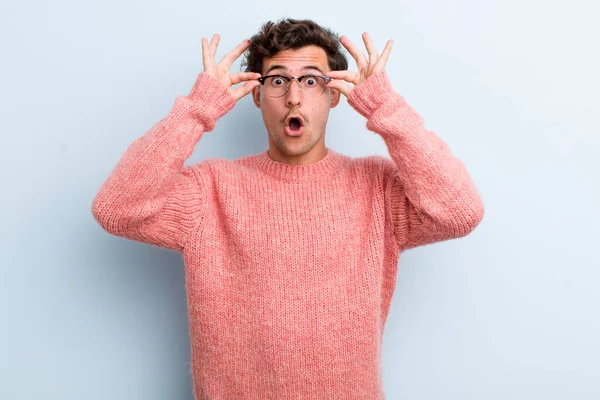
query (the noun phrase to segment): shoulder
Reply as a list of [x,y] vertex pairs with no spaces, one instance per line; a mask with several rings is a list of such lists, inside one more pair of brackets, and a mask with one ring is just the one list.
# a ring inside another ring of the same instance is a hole
[[219,158],[208,158],[195,163],[189,165],[184,168],[188,170],[200,173],[206,173],[212,171],[221,169],[226,168],[233,162],[227,159]]
[[385,178],[390,176],[396,173],[397,169],[395,164],[391,158],[379,155],[371,155],[354,158],[352,160],[353,165],[354,163],[354,168],[361,169],[367,171],[371,175],[376,175]]
[[390,179],[396,172],[396,167],[393,161],[387,157],[379,155],[369,155],[349,158],[347,165],[347,171],[351,177],[351,179],[355,184],[364,185],[372,188],[372,190],[385,190],[386,186]]
[[211,157],[186,166],[184,168],[184,173],[195,177],[198,182],[205,185],[216,180],[222,180],[224,176],[228,176],[231,175],[231,171],[236,168],[234,161],[223,158]]
[[185,168],[191,170],[205,181],[217,182],[221,184],[227,184],[227,181],[237,185],[241,180],[255,176],[259,171],[253,167],[255,161],[256,155],[250,155],[232,159],[228,159],[220,157],[210,157]]

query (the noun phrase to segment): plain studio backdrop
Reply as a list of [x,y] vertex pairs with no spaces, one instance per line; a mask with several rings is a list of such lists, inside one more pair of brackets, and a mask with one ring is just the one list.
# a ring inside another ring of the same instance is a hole
[[[222,34],[217,60],[266,22],[284,17],[309,18],[348,37],[366,53],[360,34],[368,31],[380,53],[389,38],[395,41],[387,67],[392,85],[467,167],[483,198],[486,215],[477,229],[467,237],[407,251],[400,260],[397,284],[384,334],[383,361],[384,390],[388,399],[461,400],[600,399],[600,265],[598,253],[600,234],[600,167],[598,15],[600,7],[593,1],[381,1],[278,3],[113,0],[89,2],[69,0],[20,2],[3,0],[0,9],[0,82],[1,144],[0,399],[179,400],[192,399],[187,311],[183,263],[177,253],[111,236],[98,226],[90,211],[92,199],[127,147],[170,111],[177,95],[187,95],[202,66],[201,38]],[[188,164],[212,157],[232,159],[260,152],[269,147],[260,112],[246,96],[202,138]],[[325,144],[349,156],[390,155],[381,137],[366,130],[364,119],[343,100],[331,113]],[[349,57],[350,69],[356,71],[355,61]],[[230,71],[240,71],[240,59]]]

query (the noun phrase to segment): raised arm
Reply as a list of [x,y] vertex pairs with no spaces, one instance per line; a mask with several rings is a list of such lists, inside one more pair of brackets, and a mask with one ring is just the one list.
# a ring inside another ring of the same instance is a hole
[[[359,72],[343,71],[333,71],[326,74],[334,79],[327,85],[340,91],[348,97],[348,102],[353,108],[367,119],[367,129],[381,135],[387,146],[392,159],[382,163],[385,202],[398,246],[401,251],[423,245],[464,236],[473,230],[483,218],[484,211],[482,202],[473,182],[461,161],[454,157],[446,143],[433,132],[425,129],[422,117],[406,103],[404,98],[393,90],[384,68],[394,43],[390,39],[379,57],[369,36],[365,31],[363,38],[369,56],[368,60],[347,37],[343,36],[339,39],[356,61]],[[352,83],[352,87],[336,79]]]
[[[184,167],[184,163],[191,155],[196,144],[205,132],[211,131],[219,118],[233,108],[237,100],[243,97],[259,84],[256,80],[260,75],[255,73],[238,73],[229,75],[228,71],[234,60],[238,58],[249,45],[249,41],[245,40],[223,58],[218,66],[213,62],[220,36],[215,35],[209,44],[206,39],[202,38],[204,71],[199,74],[189,94],[177,97],[170,113],[156,124],[143,136],[134,141],[128,148],[93,200],[92,213],[100,225],[111,234],[178,251],[182,250],[189,234],[195,225],[201,221],[207,198],[202,178],[205,166],[201,163],[195,166]],[[234,89],[230,86],[245,81],[244,85]]]
[[385,193],[386,205],[394,227],[395,236],[401,250],[465,236],[477,226],[483,217],[484,211],[482,201],[471,178],[463,163],[453,155],[448,145],[432,131],[425,129],[422,117],[407,103],[403,97],[393,91],[384,70],[373,75],[361,85],[356,87],[349,99],[349,103],[362,114],[367,117],[367,128],[381,135],[387,146],[392,160],[383,164],[382,169],[385,182]]

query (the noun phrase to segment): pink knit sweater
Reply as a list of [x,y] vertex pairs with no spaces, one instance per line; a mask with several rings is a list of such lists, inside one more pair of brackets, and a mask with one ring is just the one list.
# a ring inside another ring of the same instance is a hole
[[206,73],[200,73],[189,95],[177,97],[171,112],[142,137],[132,143],[95,198],[92,207],[94,218],[111,234],[182,252],[185,269],[191,343],[191,366],[195,399],[384,399],[381,371],[382,335],[394,289],[400,252],[414,247],[465,236],[477,226],[483,215],[483,204],[465,168],[438,136],[424,128],[422,119],[391,86],[384,70],[354,88],[347,102],[367,120],[367,128],[383,137],[392,159],[379,156],[351,158],[328,148],[326,157],[310,165],[292,165],[271,160],[266,151],[234,160],[209,159],[192,166],[183,166],[204,133],[213,129],[217,119],[234,107],[235,102],[226,89]]

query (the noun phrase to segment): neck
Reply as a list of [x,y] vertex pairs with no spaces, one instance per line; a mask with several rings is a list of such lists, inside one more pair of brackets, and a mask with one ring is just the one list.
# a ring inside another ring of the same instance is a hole
[[329,148],[324,148],[324,156],[312,162],[296,164],[274,160],[269,154],[269,150],[265,150],[254,159],[258,168],[265,172],[282,180],[292,182],[308,182],[323,178],[328,175],[333,171],[341,167],[343,162],[345,162],[345,157]]
[[317,149],[316,148],[306,153],[295,155],[287,155],[283,153],[278,149],[270,148],[267,152],[268,155],[272,160],[293,165],[306,165],[314,163],[319,161],[325,157],[327,153],[327,149],[325,147]]

